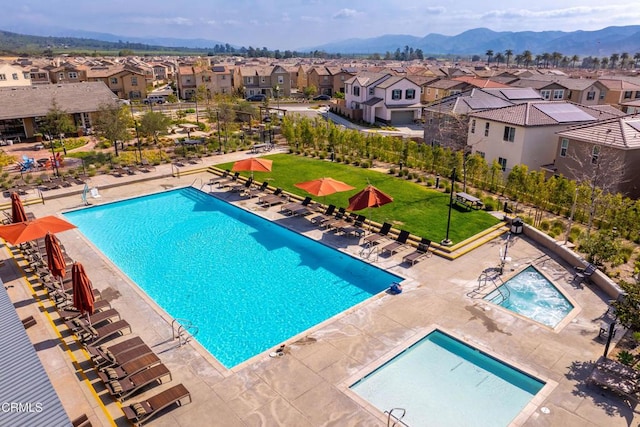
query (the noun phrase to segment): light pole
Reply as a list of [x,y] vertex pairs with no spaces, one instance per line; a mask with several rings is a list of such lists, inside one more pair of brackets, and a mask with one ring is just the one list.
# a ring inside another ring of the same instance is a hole
[[49,133],[49,139],[51,146],[52,156],[51,160],[56,177],[57,176],[59,176],[57,161],[55,153],[54,144],[54,140],[50,132]]
[[277,85],[275,87],[276,95],[277,105],[278,111],[280,107],[279,102],[279,95],[280,87],[281,86]]
[[140,158],[140,162],[142,165],[143,160],[142,156],[141,145],[138,128],[137,120],[134,119],[134,123],[136,135],[138,152]]
[[450,246],[453,242],[449,239],[449,235],[451,220],[451,214],[453,203],[453,196],[455,184],[456,172],[455,166],[452,171],[451,182],[450,196],[450,200],[448,214],[447,226],[445,239],[441,241],[441,245]]
[[222,145],[220,123],[219,115],[219,111],[216,111],[217,129],[218,138],[219,144],[219,152],[221,155],[222,151]]

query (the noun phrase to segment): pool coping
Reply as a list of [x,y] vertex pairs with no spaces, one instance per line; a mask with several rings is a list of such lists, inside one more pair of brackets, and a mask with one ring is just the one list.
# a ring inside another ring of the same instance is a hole
[[582,310],[581,305],[572,297],[554,280],[545,272],[537,267],[532,263],[528,263],[511,274],[505,276],[502,280],[502,285],[531,266],[533,268],[554,286],[573,307],[569,313],[553,327],[549,326],[500,305],[483,299],[489,294],[495,290],[494,289],[486,293],[482,298],[476,299],[491,308],[495,308],[500,311],[517,317],[554,332],[555,333],[559,333],[577,317]]
[[375,360],[364,366],[337,386],[339,390],[352,399],[360,406],[376,417],[382,422],[388,422],[388,412],[381,410],[359,395],[351,390],[351,386],[360,381],[411,347],[427,337],[431,333],[437,330],[444,333],[485,354],[546,384],[539,390],[509,424],[510,427],[522,426],[549,396],[557,386],[557,382],[543,375],[532,368],[523,366],[522,364],[501,356],[481,343],[472,340],[437,324],[433,324],[428,327],[415,330],[416,334],[400,342],[393,348]]

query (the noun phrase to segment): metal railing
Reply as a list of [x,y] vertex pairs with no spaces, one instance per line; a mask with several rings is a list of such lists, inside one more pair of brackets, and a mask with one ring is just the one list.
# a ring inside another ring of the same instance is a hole
[[196,336],[200,329],[190,321],[186,319],[176,318],[171,322],[172,332],[172,338],[179,341],[178,348],[186,344],[194,337]]
[[[408,424],[404,423],[402,420],[406,414],[406,409],[402,408],[394,408],[389,411],[384,411],[387,415],[387,427],[394,427],[400,424],[404,426],[409,427]],[[399,417],[394,415],[393,414],[394,411],[402,411],[401,415]]]

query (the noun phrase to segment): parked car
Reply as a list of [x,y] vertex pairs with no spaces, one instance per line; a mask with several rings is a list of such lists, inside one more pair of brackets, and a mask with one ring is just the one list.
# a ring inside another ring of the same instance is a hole
[[262,94],[257,94],[250,96],[247,98],[246,99],[247,101],[256,102],[262,102],[266,100],[266,95]]
[[145,104],[151,104],[155,103],[158,104],[162,104],[166,102],[166,100],[164,96],[154,95],[152,95],[142,100],[144,101],[141,101]]
[[327,95],[319,95],[315,97],[314,96],[313,100],[320,101],[326,101],[331,100],[331,96]]

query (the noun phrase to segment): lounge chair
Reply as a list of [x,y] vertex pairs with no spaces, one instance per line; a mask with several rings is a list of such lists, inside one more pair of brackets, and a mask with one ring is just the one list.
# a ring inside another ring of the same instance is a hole
[[116,367],[108,367],[102,368],[97,372],[102,381],[106,383],[112,380],[118,380],[132,375],[161,363],[161,361],[155,353],[151,353]]
[[632,380],[640,380],[640,371],[632,368],[620,362],[601,356],[596,362],[596,367],[601,370],[608,371],[621,377],[626,378]]
[[574,268],[575,274],[573,280],[574,284],[579,284],[586,280],[590,278],[597,269],[597,266],[589,262],[586,266],[578,266]]
[[363,239],[363,242],[366,246],[370,246],[378,244],[382,241],[388,238],[388,234],[391,229],[392,225],[385,222],[382,226],[379,232],[371,234]]
[[283,203],[289,199],[283,192],[282,188],[276,188],[272,194],[259,197],[258,203],[264,206],[270,207],[278,204]]
[[341,207],[335,215],[334,219],[324,222],[325,229],[329,230],[334,229],[337,231],[342,228],[349,226],[347,213],[345,208]]
[[301,202],[296,202],[288,203],[280,207],[280,212],[285,215],[294,215],[294,212],[303,209],[312,202],[312,198],[308,196]]
[[136,426],[140,426],[156,415],[162,410],[173,404],[182,406],[184,399],[189,398],[189,403],[192,401],[190,393],[183,384],[178,384],[155,395],[145,400],[122,407],[122,409],[127,419]]
[[[58,308],[58,313],[61,318],[65,320],[72,319],[81,316],[81,312],[72,307],[67,307],[65,308]],[[94,302],[94,313],[101,312],[112,308],[110,304],[107,300],[98,300]]]
[[596,366],[592,371],[588,379],[589,382],[602,388],[607,389],[615,393],[632,402],[637,403],[639,399],[639,389],[637,380],[626,378],[609,371],[603,370]]
[[37,324],[37,322],[35,318],[31,315],[21,320],[22,323],[24,328],[27,329]]
[[381,250],[381,254],[387,253],[391,256],[398,252],[407,246],[407,241],[410,234],[407,230],[401,230],[396,240],[383,247]]
[[97,328],[92,326],[86,327],[78,332],[80,334],[79,339],[85,344],[91,344],[96,345],[113,337],[116,335],[123,335],[125,330],[129,329],[129,333],[131,333],[131,325],[125,320],[120,320],[116,321]]
[[121,319],[119,312],[115,309],[112,308],[104,311],[97,312],[91,315],[87,321],[86,317],[78,316],[64,321],[68,328],[74,332],[83,330],[91,326],[95,327],[103,322],[110,321],[114,319],[119,320]]
[[245,197],[251,198],[263,193],[267,190],[268,185],[268,181],[264,181],[259,187],[250,187],[241,192],[241,195]]
[[318,225],[322,225],[327,221],[332,219],[335,217],[333,216],[336,206],[331,204],[327,207],[327,208],[324,213],[317,215],[314,216],[310,218],[311,223]]
[[144,343],[143,345],[132,348],[126,351],[122,351],[116,354],[112,353],[109,350],[103,351],[104,359],[93,359],[99,367],[113,367],[125,364],[152,353],[154,351]]
[[425,258],[431,256],[431,252],[429,250],[431,243],[430,239],[422,238],[421,242],[418,245],[415,251],[411,253],[404,256],[402,260],[412,266],[416,263]]
[[86,414],[82,414],[82,415],[72,420],[72,426],[75,427],[92,427],[92,423],[89,420]]
[[249,189],[252,184],[253,180],[254,179],[250,177],[245,181],[243,182],[237,181],[237,184],[229,186],[229,190],[232,192],[237,192],[242,193],[245,189]]
[[141,346],[146,346],[145,342],[140,337],[136,336],[116,344],[114,344],[108,347],[89,345],[85,347],[93,360],[98,363],[102,360],[116,360],[119,355]]
[[162,383],[162,378],[168,376],[170,382],[172,379],[171,373],[169,370],[164,364],[158,364],[148,369],[144,370],[125,378],[118,380],[111,380],[104,384],[111,395],[116,397],[119,401],[123,401],[129,396],[139,391],[144,387],[153,383],[158,382]]
[[229,187],[235,184],[239,178],[240,174],[239,172],[235,172],[234,175],[228,177],[217,181],[218,187],[218,188],[222,188]]
[[353,224],[346,227],[344,227],[340,230],[343,234],[345,236],[353,235],[355,237],[361,237],[367,232],[364,228],[364,223],[367,218],[363,215],[358,215],[354,220]]

